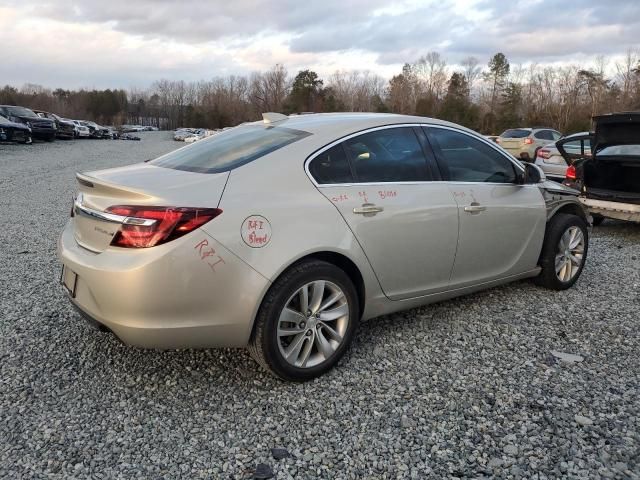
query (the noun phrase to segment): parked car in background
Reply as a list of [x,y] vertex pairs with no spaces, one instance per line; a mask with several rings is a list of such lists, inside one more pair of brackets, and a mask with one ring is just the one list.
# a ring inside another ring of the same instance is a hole
[[[548,179],[560,182],[564,181],[568,163],[557,148],[555,142],[538,149],[535,162],[544,172]],[[564,143],[564,147],[566,151],[584,156],[590,156],[591,153],[589,140],[581,141],[582,137],[588,136],[589,132],[582,132],[563,137],[561,139]]]
[[95,123],[96,122],[81,120],[80,123],[88,128],[90,133],[90,138],[100,138],[98,139],[110,138],[110,133],[108,129]]
[[533,161],[536,156],[537,150],[545,145],[556,141],[562,137],[561,133],[553,129],[540,127],[532,128],[520,128],[505,130],[496,140],[504,149],[518,159],[525,161]]
[[48,141],[54,141],[56,137],[57,128],[54,121],[46,118],[42,118],[30,109],[20,106],[0,105],[0,114],[9,120],[16,123],[21,123],[29,127],[32,132],[32,137]]
[[180,141],[185,141],[186,138],[194,136],[198,134],[199,130],[200,129],[190,128],[182,128],[175,130],[173,140]]
[[[636,222],[640,222],[640,112],[621,112],[593,117],[594,127],[594,134],[587,134],[571,139],[563,139],[557,142],[557,148],[570,165],[567,169],[564,184],[581,191],[580,199],[593,215],[595,224],[601,223],[605,217]],[[566,145],[578,141],[584,145],[578,151]],[[592,147],[587,155],[587,145]]]
[[76,138],[86,138],[90,136],[90,132],[89,128],[84,125],[77,120],[76,120],[64,119],[73,123],[75,127],[75,134]]
[[0,141],[7,142],[17,142],[27,144],[32,144],[32,136],[31,128],[23,123],[12,122],[3,116],[0,115]]
[[57,130],[56,137],[62,139],[72,139],[76,137],[75,132],[75,126],[72,122],[68,121],[57,115],[49,112],[38,110],[33,110],[36,114],[42,118],[46,118],[54,121],[56,125]]
[[304,381],[322,374],[332,367],[346,351],[359,321],[438,301],[520,279],[534,277],[540,285],[557,290],[570,288],[581,274],[588,250],[588,219],[575,191],[545,179],[542,170],[530,163],[523,164],[473,131],[451,123],[416,116],[347,113],[291,116],[264,113],[264,121],[240,125],[145,163],[77,175],[79,192],[57,247],[63,266],[62,281],[71,302],[92,321],[112,331],[126,343],[149,348],[174,348],[246,346],[262,367],[287,380]]

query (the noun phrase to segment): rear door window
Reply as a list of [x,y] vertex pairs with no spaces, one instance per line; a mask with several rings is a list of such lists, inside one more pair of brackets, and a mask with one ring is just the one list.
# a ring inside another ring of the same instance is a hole
[[399,182],[428,181],[432,179],[427,164],[425,156],[418,138],[411,127],[398,127],[396,128],[387,128],[363,134],[345,141],[344,145],[349,155],[357,182],[364,183]]
[[450,181],[462,182],[516,183],[516,172],[513,163],[494,148],[482,141],[464,133],[442,128],[426,128],[427,134],[431,143],[439,154],[438,163],[444,178]]
[[308,132],[281,127],[254,125],[246,125],[233,128],[174,151],[149,162],[151,164],[156,166],[201,173],[218,173],[228,171],[253,161],[310,135],[312,135]]

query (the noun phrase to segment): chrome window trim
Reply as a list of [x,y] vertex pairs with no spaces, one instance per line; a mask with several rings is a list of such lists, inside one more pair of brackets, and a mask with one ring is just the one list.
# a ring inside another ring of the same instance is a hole
[[92,218],[111,223],[141,226],[153,226],[158,220],[130,217],[104,212],[87,207],[82,204],[83,196],[79,193],[74,202],[74,214],[76,214]]
[[479,185],[503,185],[512,186],[518,184],[499,182],[454,182],[447,180],[412,181],[388,182],[356,182],[344,183],[322,184],[317,182],[309,170],[309,164],[317,157],[326,151],[341,143],[357,136],[380,130],[403,127],[417,127],[440,128],[450,130],[467,135],[473,138],[481,141],[492,148],[504,157],[523,173],[525,168],[518,163],[516,159],[511,157],[508,153],[503,151],[491,142],[479,135],[473,135],[461,129],[448,126],[429,123],[401,123],[372,127],[344,136],[320,148],[307,157],[304,164],[304,168],[305,172],[313,184],[316,188],[364,186],[387,185],[415,185],[435,183],[449,183]]

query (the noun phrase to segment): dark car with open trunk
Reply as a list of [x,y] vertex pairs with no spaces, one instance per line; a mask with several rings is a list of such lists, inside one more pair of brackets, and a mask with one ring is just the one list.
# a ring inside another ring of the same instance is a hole
[[599,223],[605,218],[612,218],[630,221],[640,222],[640,112],[624,112],[604,115],[594,117],[594,131],[579,138],[572,136],[571,141],[591,142],[591,155],[586,155],[588,148],[571,151],[563,147],[567,140],[563,139],[556,143],[558,149],[569,165],[564,184],[581,191],[581,201],[587,207],[594,217],[594,223]]

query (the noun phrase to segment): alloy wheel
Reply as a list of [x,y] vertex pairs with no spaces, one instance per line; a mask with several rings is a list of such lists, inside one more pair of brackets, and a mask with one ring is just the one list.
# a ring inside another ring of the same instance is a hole
[[584,259],[585,241],[584,235],[581,229],[576,226],[570,226],[562,236],[559,241],[555,258],[555,270],[558,279],[563,282],[568,282],[573,279],[580,269]]
[[279,316],[277,330],[278,344],[281,355],[289,364],[299,368],[309,368],[323,363],[333,355],[342,343],[348,327],[350,318],[349,306],[347,298],[342,289],[332,282],[321,280],[317,280],[301,286],[288,300]]

